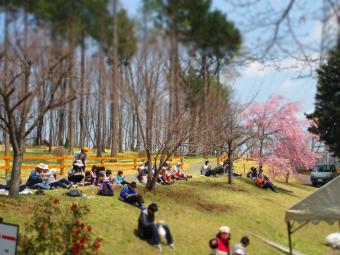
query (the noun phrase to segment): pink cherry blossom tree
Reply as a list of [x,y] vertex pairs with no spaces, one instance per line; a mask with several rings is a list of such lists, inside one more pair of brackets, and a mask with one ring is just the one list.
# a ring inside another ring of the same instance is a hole
[[266,163],[273,173],[273,176],[278,175],[282,175],[287,183],[291,175],[297,173],[298,168],[309,168],[313,166],[318,156],[314,151],[312,153],[310,143],[313,136],[306,130],[307,122],[298,118],[299,106],[299,102],[287,103],[284,102],[284,97],[280,95],[273,95],[264,103],[254,103],[244,112],[243,117],[246,126],[252,131],[253,137],[253,150],[255,158],[260,168]]

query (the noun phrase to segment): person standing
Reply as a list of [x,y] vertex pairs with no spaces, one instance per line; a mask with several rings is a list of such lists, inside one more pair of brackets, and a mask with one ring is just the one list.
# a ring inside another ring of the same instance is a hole
[[83,147],[80,152],[81,153],[76,154],[74,157],[73,162],[73,166],[77,161],[81,160],[84,166],[84,170],[86,166],[86,162],[89,149],[88,147]]

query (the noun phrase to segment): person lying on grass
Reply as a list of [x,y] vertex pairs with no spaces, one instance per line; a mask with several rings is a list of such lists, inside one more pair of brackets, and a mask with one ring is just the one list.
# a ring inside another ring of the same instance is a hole
[[173,239],[170,230],[169,226],[165,224],[165,222],[161,220],[155,221],[155,214],[158,210],[157,204],[153,203],[148,206],[148,208],[141,211],[138,221],[138,234],[141,239],[147,240],[159,250],[164,251],[161,244],[161,240],[160,233],[165,232],[165,237],[170,248],[174,250],[175,248]]
[[211,255],[229,255],[230,253],[230,228],[227,226],[221,226],[217,235],[216,234],[216,238],[211,239],[209,242],[210,248],[212,249],[211,251]]
[[137,186],[136,182],[132,182],[123,187],[123,188],[120,194],[120,200],[127,203],[137,205],[139,208],[144,209],[144,200],[142,196],[138,194],[136,190]]

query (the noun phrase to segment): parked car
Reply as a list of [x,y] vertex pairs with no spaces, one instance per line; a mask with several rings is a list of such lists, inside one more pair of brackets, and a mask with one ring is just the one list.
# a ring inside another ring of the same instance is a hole
[[313,185],[314,186],[321,185],[326,183],[337,177],[338,173],[337,173],[335,165],[317,165],[312,169],[311,176],[311,181]]

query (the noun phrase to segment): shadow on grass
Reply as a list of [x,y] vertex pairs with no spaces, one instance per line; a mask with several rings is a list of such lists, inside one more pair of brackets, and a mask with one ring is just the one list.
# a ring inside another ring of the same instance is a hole
[[176,203],[180,203],[190,207],[194,208],[199,211],[206,213],[207,212],[211,212],[220,213],[229,211],[233,208],[230,205],[218,203],[204,199],[198,194],[194,192],[191,188],[185,187],[176,187],[176,189],[158,189],[152,192],[155,195],[173,200]]
[[[199,186],[203,188],[216,189],[216,188],[226,190],[224,189],[228,189],[234,191],[245,192],[249,192],[251,191],[247,189],[236,184],[230,185],[225,181],[226,182],[216,182],[212,181],[215,179],[211,179],[209,182],[205,181],[206,182],[200,181],[191,181],[186,184],[188,186],[193,186],[195,187],[199,185]],[[241,178],[236,178],[239,179]],[[214,177],[210,177],[212,178]]]

